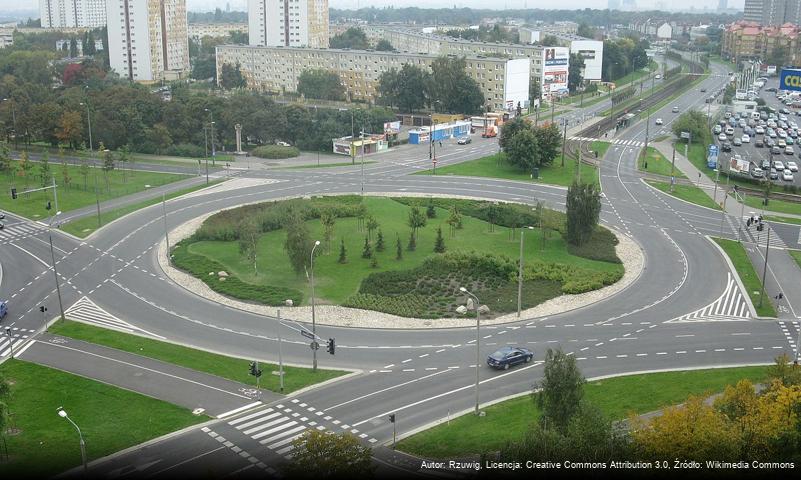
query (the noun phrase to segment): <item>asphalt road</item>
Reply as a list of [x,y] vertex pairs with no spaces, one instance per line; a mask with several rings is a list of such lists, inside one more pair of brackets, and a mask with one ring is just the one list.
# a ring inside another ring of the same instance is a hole
[[[475,348],[476,328],[391,331],[321,326],[317,330],[320,338],[337,338],[337,355],[319,354],[320,367],[360,369],[359,375],[287,398],[262,404],[161,442],[93,465],[95,473],[113,477],[125,472],[156,476],[191,474],[211,469],[236,476],[279,469],[291,451],[286,449],[293,437],[310,428],[351,432],[373,447],[391,442],[393,430],[386,416],[396,412],[400,435],[475,406],[476,354],[478,350],[481,403],[528,391],[540,378],[546,349],[560,347],[576,356],[586,377],[669,369],[771,363],[779,353],[793,354],[798,322],[794,314],[778,321],[757,319],[722,254],[706,235],[719,235],[722,214],[660,193],[642,182],[634,164],[647,128],[641,122],[607,138],[615,142],[601,163],[603,198],[602,222],[635,240],[645,252],[645,268],[639,278],[623,292],[589,307],[544,318],[526,318],[508,325],[480,328],[480,348]],[[164,235],[163,219],[151,210],[136,212],[82,242],[54,231],[53,238],[64,308],[116,325],[245,358],[275,361],[277,357],[277,321],[220,305],[172,283],[157,266],[155,252]],[[409,146],[374,158],[378,163],[354,167],[302,171],[243,171],[240,176],[274,179],[275,183],[167,201],[167,224],[171,228],[207,212],[243,203],[292,196],[345,192],[447,193],[529,203],[543,199],[550,208],[564,209],[564,188],[492,179],[407,175],[429,167],[428,147]],[[0,253],[4,273],[0,296],[10,299],[11,313],[2,323],[32,336],[43,324],[38,305],[46,304],[51,315],[58,310],[46,231],[40,224],[13,219],[7,231],[34,230],[8,239]],[[505,344],[522,344],[535,350],[534,363],[500,373],[481,366],[487,354]],[[477,138],[470,146],[448,144],[438,151],[438,167],[497,152],[497,141]],[[286,362],[308,365],[311,359],[306,339],[285,328],[283,354]],[[653,116],[662,116],[666,132],[676,116],[669,111],[674,104],[682,110],[704,107],[704,95],[685,95]],[[89,368],[83,374],[105,376],[105,380],[130,389],[135,377],[109,375],[107,367]],[[776,272],[776,289],[798,285],[799,269],[789,268]],[[20,356],[50,363],[59,357],[41,349],[38,341]],[[722,86],[724,69],[713,65],[714,74],[702,82],[711,91]],[[736,238],[737,219],[723,217],[723,237]],[[175,385],[178,396],[192,396],[195,390]]]

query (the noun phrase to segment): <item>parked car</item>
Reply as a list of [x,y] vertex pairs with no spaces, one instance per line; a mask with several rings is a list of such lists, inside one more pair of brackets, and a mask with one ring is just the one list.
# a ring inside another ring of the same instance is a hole
[[656,74],[654,78],[657,80],[661,79],[662,78],[661,74]]
[[725,133],[725,134],[730,136],[733,135],[734,135],[734,129],[730,126],[726,128]]
[[751,176],[754,178],[763,178],[764,176],[764,172],[760,167],[754,166],[751,170]]
[[784,152],[787,155],[794,155],[794,151],[793,147],[788,145],[788,146],[785,147]]
[[789,161],[787,162],[786,163],[786,169],[788,169],[792,172],[798,172],[798,167],[795,161]]
[[723,142],[721,146],[721,150],[724,152],[731,152],[732,148],[732,146],[730,142]]
[[[722,131],[722,127],[719,125],[715,125],[715,126],[713,129],[713,133],[716,134],[716,135],[721,133]],[[657,125],[661,125],[661,119],[657,119]]]
[[773,168],[774,168],[779,171],[781,171],[785,170],[785,167],[782,161],[778,160],[774,160],[773,163]]
[[727,138],[726,134],[722,133],[721,132],[718,136],[718,140],[722,142],[723,141],[727,140]]
[[788,136],[785,140],[786,145],[793,145],[794,143],[794,142],[793,138]]
[[763,170],[767,170],[771,168],[771,164],[770,160],[766,159],[763,159],[761,163],[761,167]]
[[764,134],[765,132],[764,128],[762,126],[759,126],[755,127],[755,133],[758,134]]
[[763,139],[758,137],[755,141],[753,145],[757,148],[762,148],[764,147],[764,143]]
[[742,143],[750,143],[750,135],[746,134],[743,134],[741,138]]
[[733,146],[742,146],[742,141],[741,137],[734,137],[733,142]]
[[529,363],[533,358],[533,352],[523,347],[511,347],[507,346],[498,350],[487,357],[487,364],[491,367],[498,369],[507,369],[512,366],[522,363]]
[[462,145],[470,144],[472,140],[471,139],[469,136],[465,136],[458,139],[457,144]]
[[701,88],[700,91],[702,93],[706,93],[707,91],[707,89],[705,88]]
[[[771,147],[771,154],[776,155],[780,155],[782,151],[783,150],[779,147],[775,145]],[[779,163],[781,163],[780,161]]]
[[776,143],[774,139],[769,137],[766,137],[765,140],[765,145],[769,147],[773,147]]
[[288,147],[292,146],[288,143],[283,141],[278,141],[277,140],[276,145],[284,147]]
[[655,121],[655,124],[658,125],[663,125],[663,120],[661,118],[657,118]]
[[769,178],[772,180],[777,180],[779,177],[778,171],[776,169],[772,168],[770,169]]
[[785,181],[789,182],[793,182],[794,178],[793,174],[788,170],[784,170],[782,173],[782,180]]

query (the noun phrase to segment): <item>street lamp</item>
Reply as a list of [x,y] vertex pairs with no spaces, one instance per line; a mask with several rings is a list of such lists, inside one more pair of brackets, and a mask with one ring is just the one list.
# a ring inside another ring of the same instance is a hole
[[314,253],[316,249],[320,244],[320,240],[316,240],[310,254],[311,288],[312,312],[312,331],[313,339],[312,341],[313,345],[312,349],[313,353],[313,371],[316,372],[317,368],[317,350],[316,321],[315,309],[316,303],[315,298],[314,263]]
[[211,139],[212,161],[212,166],[216,165],[215,161],[216,159],[216,154],[214,138],[214,126],[215,122],[213,120],[213,112],[209,108],[205,108],[204,111],[208,112],[210,117],[210,129],[211,129],[210,133]]
[[526,229],[534,230],[533,226],[521,227],[520,244],[519,271],[518,280],[518,290],[517,313],[517,318],[520,318],[521,314],[522,306],[522,295],[523,273],[523,263],[524,241],[524,233]]
[[[763,298],[765,294],[766,275],[767,271],[769,250],[770,246],[770,232],[771,230],[770,225],[765,222],[764,223],[767,227],[767,235],[765,251],[765,258],[763,270],[761,291],[760,294],[760,299],[758,307],[761,308],[763,305]],[[760,219],[759,223],[763,225],[763,222],[760,215]]]
[[15,150],[17,147],[17,133],[16,124],[15,105],[12,99],[6,98],[3,99],[4,102],[10,102],[12,110],[12,116],[13,128],[15,143]]
[[6,326],[5,331],[7,336],[8,336],[10,344],[10,358],[14,358],[13,351],[13,338],[11,334],[11,328]]
[[82,106],[86,106],[87,116],[88,127],[89,137],[89,147],[90,152],[93,151],[92,129],[91,122],[91,118],[89,106],[87,101],[86,103],[82,102],[80,102],[81,107]]
[[86,454],[85,443],[80,429],[75,422],[70,419],[66,411],[62,407],[58,407],[57,411],[59,416],[66,419],[68,421],[74,426],[77,431],[79,435],[82,460],[84,469],[84,476],[88,472],[88,468]]
[[63,212],[57,211],[55,215],[51,216],[48,226],[49,243],[54,276],[59,304],[60,312],[60,319],[63,321],[65,318],[62,299],[61,295],[56,263],[54,254],[54,250],[52,238],[52,220]]
[[480,338],[479,334],[480,320],[480,302],[478,298],[464,287],[460,287],[459,290],[468,295],[475,301],[476,319],[476,365],[475,396],[475,414],[479,416],[479,379],[480,357]]

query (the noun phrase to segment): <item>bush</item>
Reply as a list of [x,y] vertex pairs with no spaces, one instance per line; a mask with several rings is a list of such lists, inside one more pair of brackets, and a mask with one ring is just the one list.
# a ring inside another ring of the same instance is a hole
[[183,157],[199,158],[203,158],[206,153],[205,148],[192,144],[181,143],[183,144],[172,145],[167,151],[168,155]]
[[[178,243],[171,252],[173,263],[177,268],[184,270],[203,281],[214,291],[234,298],[261,303],[266,305],[277,306],[284,305],[286,299],[292,299],[296,305],[300,304],[303,295],[300,291],[283,287],[256,285],[244,282],[234,275],[229,275],[223,282],[216,273],[225,269],[222,265],[204,256],[190,253],[188,247],[190,243],[187,239]],[[209,272],[216,272],[210,276]]]
[[251,152],[252,155],[258,157],[268,159],[282,159],[295,157],[299,156],[300,152],[298,148],[294,147],[286,147],[275,145],[266,145],[255,148]]
[[597,227],[592,234],[589,240],[581,246],[575,246],[568,243],[567,249],[570,254],[593,260],[602,261],[612,263],[622,263],[616,254],[615,247],[618,243],[617,237],[610,231],[602,227]]

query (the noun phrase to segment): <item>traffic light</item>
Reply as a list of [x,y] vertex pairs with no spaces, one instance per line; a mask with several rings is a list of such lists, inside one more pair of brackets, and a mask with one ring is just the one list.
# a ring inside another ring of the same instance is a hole
[[327,352],[332,355],[336,354],[335,353],[335,339],[333,338],[329,338],[327,344]]
[[395,419],[396,417],[394,413],[393,413],[389,415],[389,421],[394,424],[395,423]]
[[250,375],[251,375],[257,378],[261,376],[262,372],[258,367],[257,363],[255,362],[250,362],[250,367],[249,365],[250,371]]
[[41,313],[45,313],[47,310],[47,308],[43,305],[39,307],[39,309]]
[[11,191],[12,199],[17,199],[17,190],[16,188],[12,188]]

